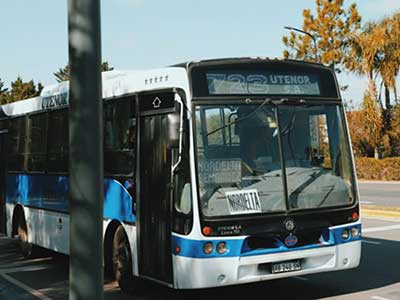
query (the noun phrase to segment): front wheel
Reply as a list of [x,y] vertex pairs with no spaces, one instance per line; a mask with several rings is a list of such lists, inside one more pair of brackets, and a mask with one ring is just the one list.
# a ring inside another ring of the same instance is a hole
[[28,237],[28,231],[26,221],[23,213],[20,213],[18,217],[17,233],[18,237],[19,245],[21,253],[25,258],[29,258],[32,254],[32,249],[33,247],[31,243],[29,242]]
[[122,225],[119,225],[114,235],[113,242],[112,259],[113,271],[116,279],[122,291],[130,293],[140,290],[139,283],[139,279],[133,276],[132,265],[132,258],[131,251],[128,238],[124,229]]

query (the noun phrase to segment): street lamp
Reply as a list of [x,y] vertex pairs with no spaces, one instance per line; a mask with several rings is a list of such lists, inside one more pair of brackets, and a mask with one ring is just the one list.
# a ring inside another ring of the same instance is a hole
[[313,41],[314,45],[315,53],[315,57],[316,61],[320,61],[319,60],[317,52],[317,45],[316,41],[315,36],[306,31],[299,29],[295,27],[289,26],[284,26],[284,30],[285,29],[292,31],[296,31],[306,35],[310,36]]

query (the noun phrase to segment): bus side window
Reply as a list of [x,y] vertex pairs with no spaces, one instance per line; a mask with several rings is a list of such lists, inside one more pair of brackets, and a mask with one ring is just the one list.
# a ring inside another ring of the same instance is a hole
[[25,117],[17,117],[19,118],[14,118],[9,121],[9,133],[8,156],[8,170],[17,172],[18,171],[24,171],[24,165],[25,143],[26,136],[25,123]]
[[69,130],[68,109],[62,109],[49,112],[48,125],[48,135],[47,164],[47,168],[48,172],[53,173],[67,173],[69,168],[68,164],[69,158]]
[[42,113],[29,116],[28,137],[27,165],[27,170],[31,172],[45,172],[46,168],[46,143],[47,117],[47,113]]

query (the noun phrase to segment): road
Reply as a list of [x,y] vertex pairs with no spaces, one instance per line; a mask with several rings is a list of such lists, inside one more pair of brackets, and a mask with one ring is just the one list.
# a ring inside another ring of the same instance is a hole
[[364,181],[360,181],[359,185],[361,204],[371,205],[375,205],[389,207],[396,207],[400,208],[400,182],[392,183],[394,182],[382,183],[371,181],[370,182]]
[[[363,246],[361,264],[357,269],[352,270],[311,275],[224,288],[190,291],[174,291],[150,284],[143,293],[134,296],[122,294],[115,282],[106,279],[104,300],[149,299],[153,300],[170,299],[182,300],[187,299],[243,299],[260,295],[263,299],[296,300],[317,299],[334,300],[400,300],[400,213],[398,217],[392,218],[378,217],[371,218],[367,217],[363,219]],[[35,259],[23,260],[18,254],[15,241],[4,237],[0,237],[0,300],[68,300],[68,257],[51,253],[43,253]],[[379,194],[382,202],[397,203],[397,200],[385,199],[386,192]],[[368,195],[370,186],[361,184],[361,195]],[[375,205],[384,206],[375,198],[371,198]],[[391,199],[393,185],[387,193]]]

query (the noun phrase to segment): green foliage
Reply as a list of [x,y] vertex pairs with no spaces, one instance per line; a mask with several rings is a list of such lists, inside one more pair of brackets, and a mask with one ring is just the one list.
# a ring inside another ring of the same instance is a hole
[[6,101],[6,100],[8,89],[4,87],[4,83],[1,79],[0,77],[0,105],[7,102]]
[[366,134],[366,138],[369,144],[374,148],[378,147],[382,137],[382,120],[380,115],[380,111],[375,100],[367,93],[364,97],[363,108],[364,134]]
[[337,67],[343,63],[345,55],[348,51],[348,41],[351,34],[355,32],[360,28],[361,18],[358,12],[356,4],[351,4],[347,10],[343,9],[344,0],[316,0],[316,15],[312,14],[310,9],[303,10],[303,23],[302,30],[312,35],[316,39],[317,49],[315,49],[312,38],[306,34],[296,33],[292,31],[289,36],[283,36],[283,43],[288,49],[284,51],[284,57],[311,61],[315,61],[316,54],[319,61],[329,65],[333,64]]
[[[69,69],[69,65],[67,65],[63,68],[60,68],[58,71],[53,73],[53,74],[56,78],[57,83],[58,82],[67,81],[69,80],[69,75],[70,71]],[[114,69],[114,68],[108,65],[110,64],[106,61],[101,64],[101,72],[110,71]]]
[[33,80],[27,81],[29,82],[24,82],[19,76],[15,81],[11,83],[11,88],[10,90],[3,88],[4,83],[0,82],[0,104],[4,104],[34,97],[39,96],[41,91],[43,87],[40,83],[36,86]]
[[400,157],[380,159],[368,158],[364,157],[360,157],[355,159],[357,175],[358,179],[371,180],[385,180],[396,181],[400,180]]

